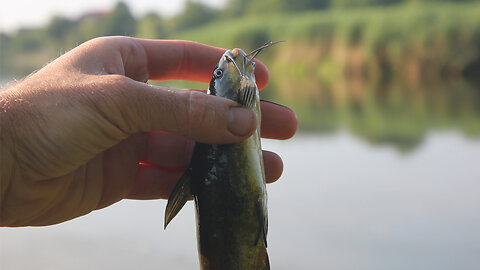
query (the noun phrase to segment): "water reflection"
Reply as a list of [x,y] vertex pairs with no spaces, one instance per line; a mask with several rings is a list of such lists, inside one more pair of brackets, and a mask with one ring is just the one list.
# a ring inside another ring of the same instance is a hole
[[480,200],[477,193],[479,187],[476,160],[480,159],[480,142],[471,140],[456,132],[443,132],[427,135],[425,142],[409,155],[403,155],[389,147],[372,146],[348,134],[342,133],[321,137],[317,135],[301,136],[291,143],[269,142],[265,147],[276,149],[284,157],[286,168],[283,181],[271,185],[269,189],[271,225],[271,256],[277,258],[275,269],[475,269],[480,264],[480,259],[473,254],[480,252]]
[[[478,161],[480,157],[480,141],[471,140],[456,132],[437,133],[426,136],[425,142],[409,155],[403,155],[389,146],[373,146],[345,132],[322,136],[301,134],[292,140],[284,142],[264,140],[265,148],[278,152],[285,160],[285,170],[281,180],[269,186],[269,251],[272,269],[323,269],[396,270],[407,269],[424,270],[477,269],[480,262],[480,209]],[[0,269],[28,269],[198,269],[193,202],[188,203],[165,232],[162,219],[166,201],[127,201],[59,225],[39,228],[0,228]]]
[[299,115],[300,127],[306,130],[325,132],[329,133],[343,129],[347,129],[352,133],[374,144],[386,144],[395,146],[398,150],[407,151],[416,148],[423,140],[428,132],[443,130],[457,130],[472,138],[480,138],[480,92],[478,88],[464,80],[439,81],[427,84],[415,85],[409,85],[400,83],[374,84],[355,80],[337,83],[333,85],[325,85],[320,82],[288,80],[284,77],[273,81],[271,88],[275,88],[277,94],[273,98],[292,107]]
[[[269,86],[262,92],[262,98],[287,105],[295,111],[299,118],[299,130],[317,132],[321,134],[334,132],[346,129],[353,134],[375,145],[388,144],[401,151],[409,151],[414,149],[422,143],[426,135],[431,132],[446,130],[456,130],[469,137],[476,139],[480,139],[480,86],[466,80],[460,79],[417,84],[412,84],[397,82],[382,83],[366,82],[362,80],[339,80],[332,84],[326,83],[318,78],[314,78],[307,80],[297,80],[295,76],[276,76],[270,79]],[[204,83],[187,82],[183,81],[157,82],[151,84],[188,89],[205,89],[209,86]],[[9,80],[0,80],[0,86],[5,86]]]
[[[466,136],[475,139],[480,139],[480,87],[474,83],[460,78],[449,80],[424,83],[392,82],[384,82],[366,81],[362,79],[339,79],[332,84],[313,76],[306,80],[300,79],[296,76],[287,72],[282,76],[272,76],[266,89],[261,92],[262,98],[287,105],[295,111],[299,118],[299,130],[325,134],[329,134],[340,131],[345,130],[374,145],[390,145],[403,152],[411,151],[418,147],[429,133],[448,130],[460,132]],[[178,81],[153,83],[179,88],[194,89],[205,89],[209,85],[197,83]],[[275,69],[270,73],[275,74]]]

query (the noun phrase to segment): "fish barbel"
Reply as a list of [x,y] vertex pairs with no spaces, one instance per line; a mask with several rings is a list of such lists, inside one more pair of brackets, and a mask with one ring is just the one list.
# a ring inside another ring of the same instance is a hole
[[209,87],[208,94],[214,95],[230,99],[245,107],[252,109],[257,117],[257,129],[250,137],[239,143],[221,145],[196,143],[189,167],[182,176],[169,197],[165,214],[165,228],[181,209],[187,200],[193,195],[196,207],[198,251],[201,269],[208,270],[219,269],[232,270],[259,269],[264,270],[271,269],[267,252],[267,230],[268,226],[266,184],[260,137],[260,122],[261,118],[259,92],[255,80],[254,72],[255,66],[254,57],[261,51],[275,43],[269,42],[247,55],[242,49],[227,50],[222,56],[214,70]]

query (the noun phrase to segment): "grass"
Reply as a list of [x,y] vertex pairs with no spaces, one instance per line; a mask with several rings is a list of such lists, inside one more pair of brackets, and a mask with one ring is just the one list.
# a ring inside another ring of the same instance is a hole
[[[269,40],[286,42],[265,50],[259,57],[269,68],[271,75],[269,86],[262,93],[263,97],[290,106],[298,113],[301,129],[329,132],[344,128],[373,143],[390,143],[407,150],[417,146],[429,130],[457,129],[469,136],[480,137],[480,93],[477,86],[470,85],[461,80],[463,73],[480,78],[480,2],[392,6],[354,9],[338,9],[277,15],[273,14],[213,22],[209,24],[174,34],[168,38],[192,40],[225,48],[241,47],[248,52]],[[178,82],[162,82],[161,84],[175,87],[205,89],[207,84]],[[22,54],[9,56],[13,63],[22,63]],[[44,64],[55,55],[36,61]],[[26,34],[25,39],[31,41],[30,46],[37,46]],[[44,55],[33,51],[34,55]]]
[[[288,104],[298,113],[301,129],[331,132],[343,127],[373,143],[384,143],[396,145],[400,150],[409,150],[416,147],[430,130],[457,129],[469,136],[480,137],[480,96],[476,88],[461,80],[463,72],[480,57],[480,3],[447,3],[439,5],[411,5],[345,10],[331,10],[284,15],[271,15],[218,22],[178,34],[174,38],[187,39],[227,48],[238,47],[250,50],[269,40],[287,40],[259,56],[269,67],[272,77],[270,86],[266,90],[274,100]],[[480,75],[480,69],[472,73]]]

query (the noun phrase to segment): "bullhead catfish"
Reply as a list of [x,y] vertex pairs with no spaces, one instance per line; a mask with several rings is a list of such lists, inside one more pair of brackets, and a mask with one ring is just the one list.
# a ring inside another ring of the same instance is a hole
[[196,143],[190,164],[171,193],[167,205],[165,215],[165,228],[181,209],[188,199],[193,195],[196,208],[198,251],[201,269],[207,270],[220,269],[224,270],[271,269],[267,252],[267,230],[268,226],[266,184],[260,137],[260,122],[261,118],[259,92],[256,84],[254,72],[255,68],[254,58],[261,51],[275,43],[269,42],[248,54],[240,49],[227,50],[223,55],[214,69],[213,74],[207,94],[223,97],[236,101],[239,105],[250,108],[257,114],[257,130],[247,139],[238,143],[221,145]]

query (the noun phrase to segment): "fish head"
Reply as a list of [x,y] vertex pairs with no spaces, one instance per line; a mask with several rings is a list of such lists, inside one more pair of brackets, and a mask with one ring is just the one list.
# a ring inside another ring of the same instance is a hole
[[252,58],[239,48],[236,48],[232,50],[228,50],[223,54],[215,68],[210,82],[209,93],[210,94],[230,99],[242,105],[249,107],[253,105],[253,100],[257,90],[254,73],[255,67],[255,63]]

